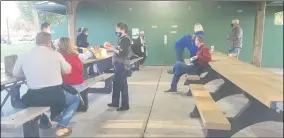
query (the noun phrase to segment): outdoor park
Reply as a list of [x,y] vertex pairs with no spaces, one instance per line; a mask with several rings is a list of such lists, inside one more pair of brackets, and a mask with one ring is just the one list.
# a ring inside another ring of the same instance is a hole
[[1,137],[113,137],[134,138],[155,137],[255,137],[283,137],[283,1],[174,1],[123,1],[59,0],[57,1],[1,1]]

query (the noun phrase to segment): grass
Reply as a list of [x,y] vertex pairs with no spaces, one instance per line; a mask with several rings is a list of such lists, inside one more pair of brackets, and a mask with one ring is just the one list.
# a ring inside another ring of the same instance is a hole
[[1,62],[4,62],[4,57],[7,56],[14,54],[20,55],[25,53],[29,51],[29,50],[35,46],[34,42],[20,42],[22,43],[11,44],[9,45],[5,44],[1,44]]

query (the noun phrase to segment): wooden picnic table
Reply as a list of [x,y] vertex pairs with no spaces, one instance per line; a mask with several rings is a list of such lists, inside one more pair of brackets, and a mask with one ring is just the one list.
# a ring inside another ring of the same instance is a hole
[[219,52],[214,52],[212,55],[212,62],[209,63],[212,69],[214,70],[224,77],[229,80],[237,86],[242,89],[247,93],[255,98],[268,107],[273,107],[272,103],[277,102],[283,102],[283,77],[272,72],[267,70],[262,69],[252,65],[239,60],[237,60]]
[[[209,82],[216,79],[223,79],[224,83],[214,92],[210,93],[211,96],[216,103],[220,100],[229,96],[233,96],[236,94],[242,94],[248,101],[237,113],[234,117],[227,117],[231,125],[231,130],[218,130],[214,127],[215,130],[207,130],[207,135],[223,136],[230,137],[234,134],[247,127],[260,122],[268,121],[283,122],[283,111],[279,109],[276,105],[277,101],[283,103],[283,76],[277,74],[272,72],[255,66],[228,56],[225,54],[218,52],[214,52],[212,55],[212,61],[208,63],[211,66],[203,71],[208,73],[201,79],[200,83],[204,85]],[[198,116],[199,112],[197,106],[196,106],[190,114],[191,117]],[[222,120],[215,118],[213,122],[222,124]],[[211,108],[212,100],[211,104],[207,104],[207,107],[202,106],[198,105],[204,109]],[[196,97],[200,97],[200,95],[193,93],[192,95]],[[207,118],[204,123],[208,125],[209,123]],[[214,115],[210,113],[210,116],[214,116]],[[202,111],[201,114],[205,114]],[[194,90],[197,91],[196,87]]]

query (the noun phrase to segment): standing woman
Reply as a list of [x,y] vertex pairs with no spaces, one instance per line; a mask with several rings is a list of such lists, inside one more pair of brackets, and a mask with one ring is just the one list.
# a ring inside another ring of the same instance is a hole
[[[128,32],[128,27],[126,24],[122,23],[118,23],[117,25],[116,23],[116,30],[115,35],[119,38],[118,41],[117,46],[114,46],[107,42],[104,43],[104,47],[109,50],[113,51],[114,55],[113,56],[113,62],[115,69],[113,84],[112,103],[108,104],[109,107],[118,107],[117,110],[118,111],[128,110],[129,108],[129,102],[128,89],[127,78],[129,74],[130,70],[130,58],[131,44],[131,40],[127,34]],[[119,108],[120,93],[121,93],[121,106]]]

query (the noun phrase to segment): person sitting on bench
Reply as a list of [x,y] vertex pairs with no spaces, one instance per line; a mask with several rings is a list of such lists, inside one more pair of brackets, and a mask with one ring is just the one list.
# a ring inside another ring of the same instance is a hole
[[180,61],[175,64],[173,69],[174,73],[174,75],[171,83],[171,87],[170,89],[165,91],[166,92],[177,92],[177,85],[180,78],[183,74],[197,75],[197,74],[209,65],[208,62],[211,61],[211,54],[208,48],[205,46],[204,41],[204,37],[202,36],[196,36],[195,43],[198,47],[198,50],[197,55],[191,58],[191,63],[188,65],[183,62]]
[[71,134],[72,130],[68,128],[69,123],[73,116],[72,114],[77,110],[73,103],[72,105],[66,104],[70,101],[76,102],[73,97],[65,95],[62,86],[62,82],[63,84],[61,73],[68,74],[71,72],[71,67],[70,65],[59,52],[55,51],[51,48],[51,34],[45,32],[41,32],[36,35],[36,46],[29,52],[25,55],[19,57],[15,64],[13,71],[13,75],[16,77],[25,77],[27,81],[28,90],[26,94],[22,98],[23,103],[28,107],[35,106],[50,106],[51,110],[51,114],[50,118],[53,120],[64,110],[63,116],[57,126],[56,135],[61,136],[66,136]]

